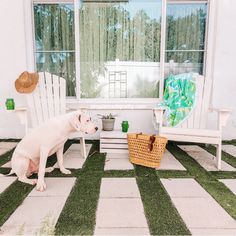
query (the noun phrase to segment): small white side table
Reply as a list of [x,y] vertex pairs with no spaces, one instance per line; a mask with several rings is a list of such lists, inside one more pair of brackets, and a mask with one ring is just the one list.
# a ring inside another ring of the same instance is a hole
[[115,130],[113,131],[101,131],[100,136],[100,153],[128,153],[128,148],[127,133],[125,133],[120,130]]

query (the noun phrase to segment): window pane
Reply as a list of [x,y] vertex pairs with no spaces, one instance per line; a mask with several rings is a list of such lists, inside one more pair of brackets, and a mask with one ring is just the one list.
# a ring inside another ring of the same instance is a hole
[[160,46],[161,10],[161,0],[137,1],[138,0],[122,2],[117,3],[105,2],[101,3],[95,2],[92,3],[84,2],[80,10],[80,56],[81,78],[81,98],[119,98],[148,97],[150,98],[158,96],[158,88],[157,84],[159,77]]
[[176,74],[190,72],[196,72],[200,74],[203,74],[204,67],[205,33],[207,13],[207,4],[194,3],[190,4],[167,4],[167,18],[166,41],[165,70],[165,78],[169,73]]
[[204,50],[205,38],[205,30],[207,10],[207,4],[168,4],[167,7],[167,30],[166,28],[167,38],[166,36],[167,41],[166,50]]
[[36,51],[49,50],[75,50],[74,29],[74,15],[73,4],[35,4],[34,7],[35,34],[36,46]]
[[201,74],[203,73],[204,52],[167,52],[166,55],[165,71],[165,77],[169,75],[170,73],[173,74],[178,74],[191,72],[195,72]]
[[67,87],[66,88],[66,92],[67,96],[75,96],[76,92],[76,88],[75,87],[76,83],[75,78],[75,53],[68,53],[62,52],[64,53],[36,53],[37,71],[42,72],[46,71],[59,76],[65,79],[66,79],[66,83]]

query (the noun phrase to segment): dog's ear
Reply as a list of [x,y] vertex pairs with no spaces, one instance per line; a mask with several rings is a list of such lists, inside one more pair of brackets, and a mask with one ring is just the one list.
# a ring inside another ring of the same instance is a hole
[[80,115],[79,115],[75,113],[75,114],[72,115],[69,120],[70,125],[77,131],[80,131],[81,129],[81,122],[79,121]]

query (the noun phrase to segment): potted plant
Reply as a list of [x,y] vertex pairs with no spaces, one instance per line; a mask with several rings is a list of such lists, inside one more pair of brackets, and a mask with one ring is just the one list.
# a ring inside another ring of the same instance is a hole
[[105,131],[110,131],[114,130],[115,116],[117,115],[114,115],[110,113],[111,114],[105,115],[98,115],[101,116],[102,122],[102,129]]

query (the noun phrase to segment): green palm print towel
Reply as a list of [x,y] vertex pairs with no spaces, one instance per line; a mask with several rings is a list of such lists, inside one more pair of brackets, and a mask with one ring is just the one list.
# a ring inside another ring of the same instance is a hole
[[158,105],[166,108],[164,115],[166,124],[164,125],[173,127],[178,125],[186,119],[191,113],[194,107],[196,99],[196,84],[192,74],[190,72],[185,74],[173,75],[168,76],[165,82],[165,89],[164,94],[163,103]]

